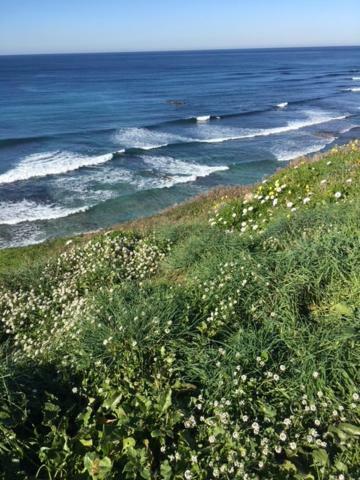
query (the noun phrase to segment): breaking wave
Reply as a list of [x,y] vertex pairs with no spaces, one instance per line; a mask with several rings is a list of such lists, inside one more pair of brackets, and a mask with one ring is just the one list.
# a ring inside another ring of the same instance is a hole
[[55,205],[40,204],[29,200],[23,200],[18,202],[0,202],[0,225],[14,225],[25,222],[32,222],[42,220],[58,219],[64,217],[65,217],[88,210],[88,207],[74,208],[67,208]]
[[88,166],[93,166],[108,162],[113,158],[113,153],[96,156],[91,156],[63,151],[53,151],[28,155],[14,168],[0,175],[0,184],[12,183],[18,181],[26,180],[37,177],[44,177],[50,175],[55,175],[62,174]]

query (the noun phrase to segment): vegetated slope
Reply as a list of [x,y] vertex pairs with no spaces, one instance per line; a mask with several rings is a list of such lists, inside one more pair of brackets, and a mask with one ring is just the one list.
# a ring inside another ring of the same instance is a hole
[[305,161],[286,168],[246,194],[236,189],[213,194],[170,211],[154,220],[135,223],[131,230],[125,229],[58,246],[45,266],[42,255],[52,247],[33,247],[30,252],[42,251],[39,262],[31,262],[24,250],[12,251],[21,265],[11,262],[11,275],[3,274],[0,298],[1,338],[0,462],[2,479],[83,479],[360,479],[359,365],[360,268],[360,148],[356,142],[314,161]]

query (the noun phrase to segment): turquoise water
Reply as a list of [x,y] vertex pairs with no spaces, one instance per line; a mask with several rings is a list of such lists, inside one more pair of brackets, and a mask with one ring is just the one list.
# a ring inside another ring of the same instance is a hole
[[360,48],[243,50],[199,52],[65,55],[0,56],[0,248],[40,242],[48,238],[83,232],[152,213],[216,186],[254,183],[299,155],[317,152],[360,135]]

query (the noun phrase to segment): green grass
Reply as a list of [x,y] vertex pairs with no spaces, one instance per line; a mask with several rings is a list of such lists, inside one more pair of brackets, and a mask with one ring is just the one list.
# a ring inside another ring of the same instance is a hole
[[360,476],[359,326],[360,306],[360,151],[357,142],[314,160],[299,162],[275,174],[264,183],[251,189],[221,189],[155,216],[69,243],[62,239],[35,247],[0,252],[1,383],[0,400],[0,478],[9,479],[235,479],[359,480]]

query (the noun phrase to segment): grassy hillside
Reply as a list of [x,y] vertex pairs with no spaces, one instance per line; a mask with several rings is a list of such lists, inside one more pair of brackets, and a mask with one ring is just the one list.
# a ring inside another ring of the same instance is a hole
[[360,302],[360,145],[355,142],[314,161],[298,162],[250,190],[234,189],[220,190],[157,216],[101,234],[0,253],[1,380],[0,390],[0,478],[12,479],[229,479],[359,480],[360,476],[359,326]]

